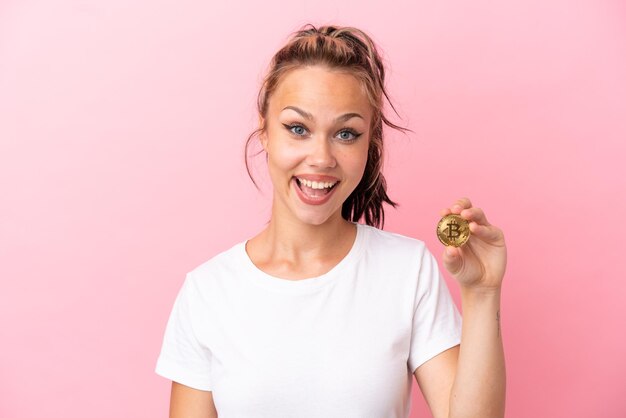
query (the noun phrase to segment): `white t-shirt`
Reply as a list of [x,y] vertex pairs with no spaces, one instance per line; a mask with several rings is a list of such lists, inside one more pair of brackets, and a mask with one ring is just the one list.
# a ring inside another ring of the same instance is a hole
[[272,276],[255,267],[245,251],[245,241],[237,244],[189,272],[175,301],[165,332],[161,352],[156,365],[156,374],[196,389],[211,391],[220,418],[275,418],[279,417],[316,418],[407,418],[411,407],[410,396],[414,370],[432,357],[460,343],[462,319],[437,266],[436,260],[420,240],[357,223],[357,237],[349,253],[333,268],[322,276],[294,281]]

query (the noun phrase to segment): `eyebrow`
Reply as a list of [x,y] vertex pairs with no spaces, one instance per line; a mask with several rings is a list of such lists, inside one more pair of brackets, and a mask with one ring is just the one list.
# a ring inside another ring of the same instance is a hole
[[[297,107],[293,106],[287,106],[282,110],[291,109],[295,111],[305,118],[310,120],[314,120],[314,117],[310,113],[303,110]],[[340,116],[335,119],[335,122],[341,122],[346,121],[354,117],[358,117],[362,119],[364,119],[360,114],[356,113],[347,113],[345,114]]]

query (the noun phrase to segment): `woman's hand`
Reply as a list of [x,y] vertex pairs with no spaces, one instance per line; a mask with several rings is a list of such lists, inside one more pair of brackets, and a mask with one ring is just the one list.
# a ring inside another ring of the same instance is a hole
[[457,214],[469,221],[470,236],[467,242],[461,247],[449,246],[445,248],[443,256],[443,264],[446,269],[459,283],[462,288],[473,290],[499,291],[501,286],[506,266],[506,247],[503,232],[497,227],[492,225],[488,222],[484,213],[480,208],[474,208],[468,198],[461,198],[450,208],[445,208],[440,212],[442,217],[450,213]]

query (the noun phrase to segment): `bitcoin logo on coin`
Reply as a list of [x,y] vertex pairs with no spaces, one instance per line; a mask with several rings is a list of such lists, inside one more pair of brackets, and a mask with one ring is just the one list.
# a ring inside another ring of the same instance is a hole
[[466,243],[470,236],[469,222],[461,217],[460,215],[453,214],[449,214],[440,219],[437,228],[437,237],[444,245],[449,246],[459,247]]

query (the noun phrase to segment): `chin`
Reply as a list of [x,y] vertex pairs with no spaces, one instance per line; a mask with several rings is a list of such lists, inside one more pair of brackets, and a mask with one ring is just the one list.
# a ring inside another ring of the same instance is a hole
[[327,222],[330,218],[331,217],[325,217],[313,216],[309,217],[305,216],[299,216],[298,218],[302,223],[314,226],[318,226],[322,225]]
[[310,214],[302,213],[296,215],[299,220],[303,223],[315,226],[319,226],[334,220],[335,216],[341,218],[340,211],[336,216],[331,213],[326,214],[316,213],[308,213]]

